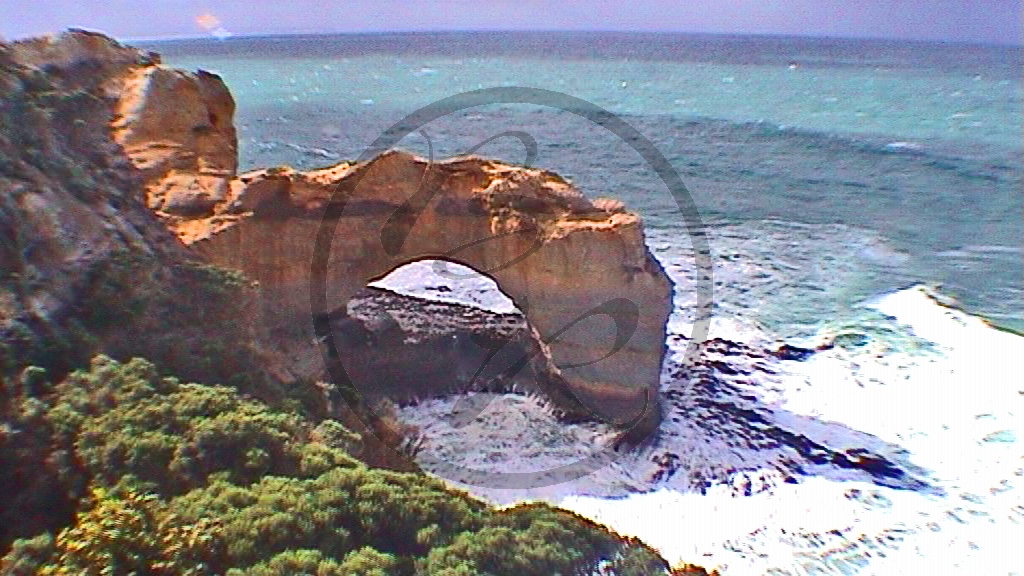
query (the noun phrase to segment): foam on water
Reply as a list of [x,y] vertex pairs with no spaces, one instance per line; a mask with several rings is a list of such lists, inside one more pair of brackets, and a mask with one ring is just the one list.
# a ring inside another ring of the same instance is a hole
[[[490,403],[467,427],[455,428],[449,423],[459,405],[456,398],[441,398],[402,408],[403,420],[421,427],[428,438],[426,452],[434,459],[467,471],[464,483],[450,470],[435,470],[451,483],[500,505],[542,499],[649,542],[672,562],[694,562],[732,574],[1016,574],[1024,564],[1013,548],[1024,536],[1024,385],[1020,379],[1024,340],[957,309],[937,291],[920,285],[877,298],[820,324],[817,333],[791,342],[810,347],[832,343],[804,360],[781,360],[761,353],[778,341],[749,315],[720,315],[713,320],[710,336],[735,348],[702,353],[713,365],[731,365],[707,379],[687,380],[701,368],[680,364],[689,328],[685,276],[672,258],[667,266],[677,284],[677,310],[671,323],[673,360],[666,368],[664,389],[670,404],[660,440],[640,453],[613,456],[606,467],[570,482],[521,490],[478,486],[479,473],[542,471],[577,461],[610,442],[614,431],[596,424],[565,426],[539,400],[510,394],[477,398]],[[380,284],[412,294],[503,309],[511,305],[486,277],[454,283],[438,277],[431,262],[420,262],[384,279]],[[884,475],[834,464],[836,455],[866,454],[889,467]],[[792,281],[786,274],[809,267],[803,256],[790,252],[791,265],[775,268],[776,282]],[[742,312],[744,291],[725,288],[722,295],[729,310]],[[715,265],[750,267],[726,248]],[[870,239],[849,245],[852,254],[873,243]],[[831,454],[831,463],[813,456],[817,452]],[[716,246],[730,246],[720,232]]]
[[[838,482],[818,477],[805,478],[798,484],[781,484],[759,494],[738,498],[726,490],[711,490],[703,494],[662,489],[615,500],[573,495],[559,500],[559,505],[651,543],[671,560],[698,562],[730,574],[918,574],[929,573],[1014,574],[1024,572],[1024,562],[1017,547],[1024,538],[1024,448],[1017,440],[1024,434],[1024,384],[1021,380],[1024,338],[991,328],[987,323],[944,305],[935,291],[918,286],[873,300],[868,307],[891,318],[892,341],[852,351],[841,347],[817,354],[806,362],[785,362],[788,374],[780,380],[779,406],[793,412],[845,425],[903,447],[913,463],[925,469],[934,492],[900,490],[863,482]],[[933,344],[931,350],[908,344],[920,339]]]

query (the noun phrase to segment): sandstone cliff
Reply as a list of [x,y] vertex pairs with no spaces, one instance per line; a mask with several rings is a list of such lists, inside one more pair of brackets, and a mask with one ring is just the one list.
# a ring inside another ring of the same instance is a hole
[[[185,243],[214,262],[241,270],[260,283],[265,317],[277,326],[309,326],[309,317],[343,306],[358,290],[404,264],[427,258],[444,258],[488,274],[522,311],[549,347],[574,395],[600,418],[624,425],[642,415],[650,424],[657,419],[658,384],[671,299],[669,281],[644,244],[640,218],[613,201],[594,203],[555,174],[472,157],[435,163],[400,152],[390,152],[362,165],[343,164],[305,173],[288,170],[259,171],[239,176],[229,196],[206,216],[169,218],[169,226]],[[318,257],[323,276],[318,284],[310,282]],[[318,233],[325,241],[317,253]]]
[[[155,56],[124,47],[100,36],[80,32],[49,39],[14,44],[5,53],[29,74],[71,83],[60,91],[79,90],[92,102],[92,112],[68,106],[67,132],[60,137],[82,143],[78,155],[66,163],[70,172],[83,162],[118,164],[96,173],[120,175],[116,204],[104,194],[98,214],[108,214],[90,226],[107,234],[105,226],[128,227],[116,242],[128,243],[140,230],[161,240],[145,241],[136,249],[186,259],[196,255],[213,264],[239,270],[257,282],[261,325],[270,329],[272,346],[287,357],[275,364],[287,378],[315,377],[324,373],[323,354],[313,346],[313,319],[339,309],[367,284],[406,263],[427,258],[444,258],[489,274],[525,314],[559,367],[565,386],[566,409],[622,424],[642,419],[647,432],[659,422],[658,385],[671,300],[671,283],[645,246],[641,219],[614,201],[590,201],[566,181],[549,172],[472,157],[433,162],[395,151],[361,164],[342,164],[305,173],[280,168],[238,175],[232,97],[218,76],[164,68]],[[79,241],[80,233],[52,233],[62,225],[53,220],[26,234],[70,243],[43,250],[52,266],[84,267],[97,258],[95,242]],[[22,199],[17,224],[71,211],[51,198],[44,207]],[[16,293],[17,311],[51,317],[23,288]],[[74,284],[70,279],[61,295],[45,288],[46,302],[67,303]],[[33,251],[21,245],[8,256]],[[181,303],[201,304],[194,294]],[[163,231],[154,226],[154,215],[164,223]],[[168,229],[181,243],[167,241]],[[75,136],[86,127],[89,137]],[[239,313],[235,321],[253,316]],[[14,230],[9,237],[27,236]]]
[[75,32],[57,37],[0,45],[0,368],[9,373],[29,363],[45,367],[58,379],[68,369],[86,364],[92,353],[103,352],[120,357],[142,354],[181,376],[202,381],[249,382],[252,392],[272,396],[258,343],[256,293],[249,280],[212,267],[181,244],[146,204],[140,189],[156,175],[140,172],[111,136],[111,127],[129,71],[156,69],[156,58],[93,33]]

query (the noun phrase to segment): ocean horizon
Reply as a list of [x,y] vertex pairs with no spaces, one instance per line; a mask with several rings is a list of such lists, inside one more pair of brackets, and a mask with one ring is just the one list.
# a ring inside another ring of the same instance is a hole
[[[558,91],[587,100],[620,116],[653,141],[682,177],[706,222],[782,221],[824,227],[840,225],[872,246],[856,256],[846,281],[783,293],[778,315],[768,307],[758,312],[768,324],[785,332],[806,333],[817,317],[871,296],[919,283],[940,286],[969,310],[1009,329],[1024,330],[1021,198],[1020,51],[1009,47],[894,41],[652,33],[470,32],[410,33],[280,36],[164,41],[143,47],[158,49],[169,66],[207,69],[222,75],[235,96],[242,168],[290,164],[302,170],[358,157],[378,134],[413,110],[452,94],[494,86],[526,86]],[[572,115],[552,110],[539,113],[527,106],[499,105],[453,115],[427,127],[436,158],[459,154],[506,128],[530,131],[540,144],[536,165],[571,178],[586,194],[616,196],[645,216],[652,234],[675,231],[681,219],[664,187],[622,144]],[[515,163],[524,158],[513,142],[498,139],[477,152]],[[426,142],[412,134],[399,145],[426,155]],[[842,249],[828,244],[827,233],[818,254]]]

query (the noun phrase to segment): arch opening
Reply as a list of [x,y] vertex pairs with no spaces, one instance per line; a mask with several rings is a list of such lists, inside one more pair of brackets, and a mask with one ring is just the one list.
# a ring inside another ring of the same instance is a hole
[[386,274],[369,282],[367,287],[385,289],[407,296],[475,307],[499,314],[522,313],[510,296],[501,290],[496,281],[491,277],[469,266],[449,260],[427,258],[398,266]]
[[405,263],[370,281],[328,317],[336,355],[352,384],[370,404],[385,400],[405,405],[429,398],[456,395],[471,397],[478,393],[521,393],[541,395],[545,400],[570,394],[543,341],[525,315],[491,277],[459,262],[426,258]]

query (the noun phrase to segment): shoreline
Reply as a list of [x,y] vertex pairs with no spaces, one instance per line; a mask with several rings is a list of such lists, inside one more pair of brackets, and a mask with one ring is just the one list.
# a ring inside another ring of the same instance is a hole
[[[957,573],[1005,573],[1014,566],[1006,554],[1017,535],[1024,536],[1024,503],[1019,494],[1024,487],[1024,455],[1019,448],[1024,432],[1018,413],[1024,413],[1024,390],[1014,395],[1013,382],[997,375],[1007,366],[991,366],[993,359],[1024,355],[1024,338],[996,329],[982,319],[949,306],[946,298],[923,286],[915,286],[865,303],[891,318],[906,333],[889,344],[898,348],[835,348],[804,361],[782,361],[773,367],[784,371],[783,380],[761,391],[772,405],[812,415],[816,421],[841,423],[902,445],[934,490],[903,489],[851,477],[821,475],[821,470],[808,469],[793,483],[760,469],[711,486],[705,491],[681,489],[665,482],[629,486],[619,475],[620,493],[601,496],[582,496],[586,482],[540,490],[515,498],[495,498],[489,491],[446,480],[448,484],[504,506],[530,501],[544,501],[585,516],[620,533],[641,538],[673,563],[689,559],[729,574],[762,574],[767,570],[818,569],[830,574],[853,570],[890,575],[907,566],[955,569]],[[961,374],[971,379],[985,369],[994,370],[987,381],[996,388],[971,402],[941,397],[929,409],[934,415],[916,414],[913,419],[894,398],[927,397],[916,391],[930,389],[939,394],[957,394]],[[610,485],[614,467],[595,473],[594,486]],[[909,338],[929,341],[934,348],[898,347]],[[481,462],[485,462],[490,436],[478,437]],[[450,444],[463,454],[473,451],[464,440]],[[436,409],[416,421],[441,420]],[[914,554],[915,547],[931,551],[922,559]],[[753,490],[746,487],[760,475]]]

